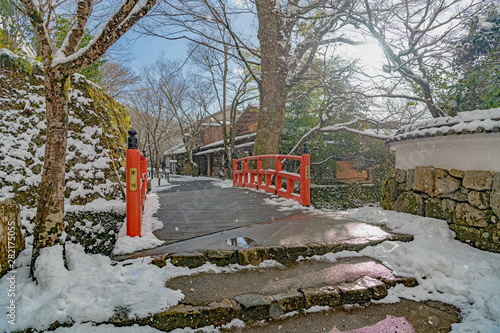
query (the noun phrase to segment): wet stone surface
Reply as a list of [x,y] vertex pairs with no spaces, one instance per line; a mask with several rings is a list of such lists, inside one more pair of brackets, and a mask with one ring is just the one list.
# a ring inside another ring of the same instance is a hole
[[247,248],[251,246],[257,245],[257,241],[256,243],[253,239],[246,237],[238,237],[234,238],[228,238],[226,241],[227,244],[241,248]]
[[278,332],[285,333],[313,333],[328,332],[332,333],[345,332],[363,332],[384,333],[388,332],[409,333],[442,333],[451,331],[451,325],[460,321],[458,310],[452,306],[443,303],[429,301],[422,303],[402,299],[399,303],[391,304],[376,304],[341,306],[330,310],[313,313],[300,313],[294,316],[277,320],[268,320],[252,323],[247,323],[245,328],[220,329],[224,333],[274,333]]
[[397,279],[388,268],[372,259],[367,257],[356,257],[339,260],[334,263],[323,261],[307,260],[285,266],[266,268],[258,268],[245,270],[234,273],[206,273],[190,276],[175,278],[167,282],[167,287],[175,290],[180,289],[185,295],[184,303],[189,304],[199,305],[247,294],[274,295],[295,291],[299,288],[303,290],[309,288],[318,288],[326,286],[334,286],[346,282],[351,282],[365,276],[370,277],[381,283],[380,281],[390,284],[396,283]]

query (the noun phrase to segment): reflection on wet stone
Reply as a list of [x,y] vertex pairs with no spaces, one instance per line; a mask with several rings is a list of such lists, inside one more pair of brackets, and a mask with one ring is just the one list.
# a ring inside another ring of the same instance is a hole
[[246,237],[238,237],[236,238],[230,238],[226,240],[226,243],[230,245],[239,247],[244,248],[249,248],[250,246],[257,245],[257,244],[253,239]]

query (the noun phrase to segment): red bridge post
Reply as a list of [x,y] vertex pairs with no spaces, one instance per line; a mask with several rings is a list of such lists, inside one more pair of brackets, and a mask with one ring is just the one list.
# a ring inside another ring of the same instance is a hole
[[141,215],[142,211],[141,207],[142,197],[141,180],[142,176],[141,159],[141,154],[137,145],[136,131],[132,129],[129,130],[128,147],[126,154],[126,205],[127,235],[131,237],[141,236]]
[[305,206],[310,206],[310,154],[303,154],[301,158],[300,171],[300,202],[299,203]]
[[238,166],[237,159],[233,159],[233,187],[235,187],[237,182],[238,182],[238,175],[239,174],[235,173],[238,169]]

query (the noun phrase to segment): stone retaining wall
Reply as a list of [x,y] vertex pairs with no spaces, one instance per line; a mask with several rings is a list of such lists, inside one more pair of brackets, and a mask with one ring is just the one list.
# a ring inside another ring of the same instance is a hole
[[452,170],[429,167],[418,167],[414,169],[406,170],[396,169],[391,172],[383,188],[382,203],[382,208],[412,214],[446,220],[458,239],[480,249],[500,253],[500,172],[471,170],[472,171]]
[[20,251],[22,251],[25,247],[25,241],[21,231],[21,227],[19,215],[20,213],[20,206],[12,200],[6,200],[4,201],[0,201],[0,278],[8,271],[14,268],[15,263],[15,259]]
[[373,184],[351,184],[349,185],[312,185],[310,190],[311,200],[311,204],[314,208],[321,209],[327,209],[342,210],[361,207],[370,204],[379,204],[381,193],[381,186]]

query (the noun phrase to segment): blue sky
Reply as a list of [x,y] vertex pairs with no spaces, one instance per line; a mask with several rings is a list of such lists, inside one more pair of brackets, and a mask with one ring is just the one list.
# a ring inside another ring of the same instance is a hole
[[[168,59],[184,59],[186,55],[186,40],[176,40],[172,41],[156,37],[151,37],[141,36],[135,40],[134,44],[130,46],[130,53],[135,56],[136,59],[129,63],[128,66],[133,68],[139,72],[141,67],[152,63],[158,59],[162,53]],[[133,38],[138,35],[131,31],[127,33],[126,37]]]

